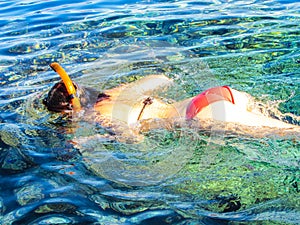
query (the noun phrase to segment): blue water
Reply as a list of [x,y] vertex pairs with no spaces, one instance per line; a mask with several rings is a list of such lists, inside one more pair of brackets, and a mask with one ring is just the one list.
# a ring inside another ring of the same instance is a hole
[[[300,187],[300,143],[298,137],[290,138],[269,137],[260,139],[212,130],[208,132],[196,130],[154,131],[147,133],[145,141],[134,144],[94,138],[96,134],[106,134],[106,129],[88,120],[71,122],[57,114],[50,113],[42,106],[42,99],[59,77],[48,67],[51,62],[58,61],[79,84],[101,90],[151,74],[164,74],[174,79],[177,86],[165,93],[160,93],[162,98],[178,100],[192,96],[209,87],[226,84],[253,95],[267,108],[266,113],[293,124],[300,124],[300,3],[296,1],[224,1],[194,1],[190,0],[174,1],[151,0],[139,1],[58,1],[0,1],[0,224],[225,224],[300,224]],[[74,145],[74,140],[82,141],[81,145]],[[85,142],[85,138],[92,138]]]

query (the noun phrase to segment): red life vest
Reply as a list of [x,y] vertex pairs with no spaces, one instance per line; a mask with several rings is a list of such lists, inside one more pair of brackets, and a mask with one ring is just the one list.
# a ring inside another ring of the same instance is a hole
[[211,104],[218,101],[224,101],[222,100],[228,101],[234,104],[234,100],[232,92],[229,86],[221,86],[217,87],[211,88],[194,97],[189,104],[186,110],[186,119],[190,120],[194,118],[202,109],[210,104]]

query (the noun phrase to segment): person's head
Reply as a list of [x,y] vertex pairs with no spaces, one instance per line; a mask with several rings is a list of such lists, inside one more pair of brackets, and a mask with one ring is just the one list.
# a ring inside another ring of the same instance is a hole
[[54,85],[49,92],[47,96],[43,101],[44,105],[46,106],[48,110],[56,112],[60,112],[72,110],[79,111],[83,107],[87,107],[96,102],[97,98],[97,92],[90,88],[80,88],[74,81],[73,83],[69,76],[59,64],[54,62],[50,66],[53,70],[59,74],[62,80]]
[[[72,110],[73,107],[71,102],[72,98],[68,92],[62,80],[54,85],[48,93],[46,98],[43,100],[43,104],[46,106],[49,111],[60,112],[71,110]],[[79,93],[81,92],[78,90],[78,86],[74,83],[73,84],[76,90],[78,98],[80,98]]]
[[[47,108],[50,111],[57,112],[61,112],[73,110],[72,101],[71,103],[72,97],[68,92],[63,82],[61,81],[54,85],[48,93],[46,97],[44,98],[43,103]],[[98,96],[99,92],[91,88],[83,88],[79,86],[75,83],[73,82],[76,91],[76,95],[78,98],[80,102],[80,104],[83,108],[87,108],[92,106],[96,103]]]

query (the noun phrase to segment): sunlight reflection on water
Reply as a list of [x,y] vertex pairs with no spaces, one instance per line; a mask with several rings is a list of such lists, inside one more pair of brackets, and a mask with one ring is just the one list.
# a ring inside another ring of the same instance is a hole
[[[299,125],[300,84],[299,25],[300,2],[294,1],[170,1],[75,1],[67,4],[63,1],[24,1],[8,1],[0,3],[1,24],[0,45],[0,204],[0,220],[2,224],[72,224],[76,223],[95,224],[217,224],[230,222],[241,225],[246,221],[293,224],[299,223],[299,156],[300,142],[295,138],[285,140],[272,138],[260,139],[225,134],[213,130],[209,133],[200,131],[190,136],[184,135],[185,139],[176,139],[173,132],[159,131],[148,134],[150,142],[134,146],[100,139],[87,145],[91,151],[86,155],[73,145],[74,135],[70,131],[76,126],[63,117],[48,113],[41,103],[48,90],[60,78],[47,66],[54,61],[60,62],[74,79],[81,84],[101,90],[151,74],[164,74],[174,79],[177,85],[172,89],[160,94],[162,99],[177,100],[192,96],[211,86],[228,84],[235,88],[249,93],[268,105],[268,113],[276,115],[275,107],[286,113],[294,113],[298,118],[285,113],[281,119]],[[106,132],[103,128],[82,120],[84,126],[89,129],[78,131],[80,137]],[[100,165],[86,163],[87,158],[97,161],[104,159],[95,157],[95,148],[102,154],[112,154],[113,160]],[[154,174],[148,169],[138,170],[142,162],[161,166]],[[168,154],[173,162],[158,164]],[[124,162],[133,169],[128,171],[120,162]],[[152,152],[143,153],[143,149],[154,147]],[[154,140],[164,140],[166,145],[158,144]],[[174,152],[174,144],[174,140],[179,141]],[[196,137],[198,142],[189,141]],[[183,148],[189,151],[179,152]]]

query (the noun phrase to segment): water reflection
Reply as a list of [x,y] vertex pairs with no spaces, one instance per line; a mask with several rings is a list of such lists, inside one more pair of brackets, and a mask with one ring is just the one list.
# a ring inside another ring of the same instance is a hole
[[[164,93],[159,93],[162,98],[179,100],[196,94],[209,87],[221,84],[230,84],[236,88],[250,93],[270,106],[268,110],[276,116],[274,105],[278,106],[282,112],[299,115],[299,34],[299,3],[272,1],[266,2],[248,1],[238,2],[210,1],[206,2],[184,1],[165,1],[115,2],[95,1],[88,4],[84,1],[77,1],[67,5],[61,1],[43,3],[42,2],[1,3],[2,27],[0,50],[0,123],[0,221],[4,224],[70,224],[74,223],[91,224],[221,224],[227,221],[242,225],[246,221],[271,221],[275,223],[299,224],[299,140],[291,138],[287,140],[273,138],[257,139],[224,133],[183,130],[184,138],[176,139],[175,133],[158,130],[147,134],[147,141],[139,144],[127,144],[100,138],[81,146],[73,147],[74,134],[69,132],[76,124],[61,116],[47,112],[40,101],[58,78],[48,67],[50,62],[59,61],[80,84],[102,90],[152,74],[163,73],[175,80],[177,87]],[[77,130],[77,139],[105,132],[93,123],[81,121],[82,128],[91,128],[88,133],[83,130]],[[282,118],[298,125],[298,118],[286,113]],[[197,142],[190,141],[196,137]]]

